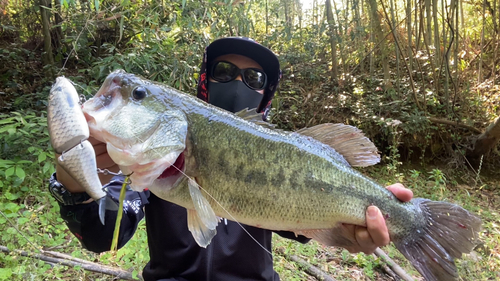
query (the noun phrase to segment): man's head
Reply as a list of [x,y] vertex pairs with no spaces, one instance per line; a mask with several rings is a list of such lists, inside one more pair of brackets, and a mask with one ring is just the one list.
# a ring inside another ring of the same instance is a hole
[[275,54],[265,47],[248,38],[240,37],[229,37],[216,40],[207,47],[202,65],[200,71],[200,79],[198,85],[198,97],[217,106],[224,108],[231,111],[238,111],[247,107],[257,107],[258,112],[263,112],[264,118],[267,116],[267,112],[279,82],[281,74],[279,66],[279,62]]

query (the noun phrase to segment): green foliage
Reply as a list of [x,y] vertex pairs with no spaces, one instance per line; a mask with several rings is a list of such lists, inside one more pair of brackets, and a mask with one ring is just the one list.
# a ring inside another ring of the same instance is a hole
[[[93,275],[93,279],[101,274],[90,274],[81,269],[62,266],[54,266],[35,259],[22,257],[14,250],[22,250],[36,253],[40,248],[48,249],[59,248],[75,257],[91,260],[100,259],[97,255],[83,250],[80,244],[70,232],[59,214],[59,205],[49,194],[47,189],[48,179],[54,171],[53,160],[54,156],[49,144],[45,112],[35,112],[31,111],[24,114],[15,111],[8,114],[0,114],[0,213],[0,231],[2,235],[0,239],[0,244],[15,252],[8,254],[0,252],[0,280],[75,280],[75,276]],[[134,238],[114,256],[109,253],[104,256],[106,264],[132,270],[136,277],[149,258],[147,247],[145,247],[146,236],[144,221],[139,226]]]
[[0,114],[0,151],[0,174],[3,180],[0,180],[0,187],[2,187],[13,196],[19,197],[19,192],[25,192],[30,184],[39,184],[42,180],[32,177],[32,174],[41,173],[46,179],[54,170],[53,166],[49,160],[53,158],[53,154],[49,152],[49,142],[46,118],[43,113],[39,116],[33,112],[22,114],[17,112],[13,112],[9,114]]
[[[302,11],[296,1],[220,1],[212,0],[192,1],[178,0],[156,1],[102,0],[87,1],[63,0],[54,2],[51,32],[56,65],[41,65],[43,47],[38,1],[8,1],[0,17],[0,208],[7,218],[0,216],[1,244],[13,249],[35,250],[15,228],[22,232],[38,247],[61,247],[64,252],[89,260],[98,259],[104,263],[139,272],[148,259],[144,222],[140,226],[133,239],[115,254],[107,253],[100,256],[86,252],[69,232],[60,218],[58,205],[46,192],[47,179],[54,170],[53,155],[48,140],[45,108],[49,88],[55,77],[47,74],[46,69],[54,69],[56,75],[64,75],[78,84],[78,91],[88,96],[93,95],[109,72],[118,68],[164,83],[190,93],[194,91],[204,48],[214,39],[226,36],[251,36],[278,54],[283,72],[280,88],[273,102],[272,121],[282,128],[293,130],[326,122],[345,123],[360,127],[375,143],[382,153],[383,165],[370,170],[373,176],[387,184],[400,181],[415,191],[415,195],[437,200],[453,200],[480,214],[485,220],[484,247],[477,251],[478,260],[467,259],[459,264],[461,275],[470,280],[494,280],[500,268],[500,259],[491,258],[499,254],[500,234],[497,219],[498,185],[485,180],[483,174],[496,173],[495,156],[485,160],[480,175],[472,176],[479,188],[462,187],[471,177],[462,168],[452,172],[446,167],[432,165],[441,161],[463,168],[463,154],[470,145],[471,132],[462,128],[432,123],[428,117],[436,117],[483,129],[498,114],[500,91],[493,77],[477,83],[476,72],[480,56],[492,70],[495,43],[481,48],[477,39],[481,34],[480,2],[464,3],[465,30],[460,30],[457,80],[448,85],[449,91],[444,90],[445,72],[430,63],[436,51],[415,48],[412,55],[399,54],[406,60],[413,58],[412,78],[416,89],[414,93],[407,72],[402,70],[400,78],[396,79],[395,43],[388,44],[390,75],[388,86],[383,79],[382,65],[376,43],[370,39],[370,16],[366,12],[355,18],[356,11],[363,10],[362,3],[354,0],[350,9],[335,1],[335,37],[341,75],[331,81],[331,48],[328,26],[321,20],[325,7],[320,3],[314,10]],[[362,275],[377,281],[382,273],[379,261],[364,255],[352,255],[344,251],[327,249],[313,242],[302,245],[274,238],[276,247],[284,247],[288,253],[296,254],[340,279],[351,280]],[[55,267],[13,254],[0,253],[0,280],[80,279],[107,279],[83,270],[59,266]],[[297,265],[280,257],[275,260],[276,268],[284,280],[303,280],[309,278]],[[487,17],[486,37],[495,42],[492,17]],[[416,274],[393,248],[388,247],[389,254],[397,259],[412,273]],[[407,39],[401,24],[396,30],[403,48]],[[421,164],[425,167],[406,169],[406,164]],[[61,16],[61,21],[56,23],[56,15]],[[375,69],[369,70],[370,59]]]
[[[0,218],[0,229],[2,229],[2,237],[0,237],[0,244],[5,246],[12,250],[17,249],[27,249],[33,252],[34,246],[39,249],[41,244],[48,247],[66,244],[68,231],[58,213],[59,207],[46,191],[46,180],[54,170],[52,162],[53,156],[49,149],[46,117],[43,113],[28,112],[24,114],[13,112],[9,114],[0,114],[0,142],[1,146],[0,155],[0,210],[3,214]],[[5,267],[4,276],[11,276],[13,281],[44,273],[51,268],[47,263],[27,263],[16,256],[1,254],[5,256]]]

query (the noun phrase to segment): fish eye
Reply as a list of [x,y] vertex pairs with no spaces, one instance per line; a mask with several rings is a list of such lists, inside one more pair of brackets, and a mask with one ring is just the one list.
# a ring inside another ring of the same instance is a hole
[[147,92],[145,88],[140,86],[133,90],[132,95],[135,100],[140,100],[144,99],[147,95]]

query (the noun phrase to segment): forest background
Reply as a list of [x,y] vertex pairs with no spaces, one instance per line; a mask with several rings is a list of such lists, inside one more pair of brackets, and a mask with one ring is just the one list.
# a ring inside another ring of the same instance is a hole
[[[484,220],[483,242],[473,253],[457,263],[463,280],[495,280],[500,278],[500,229],[498,220],[500,185],[498,141],[500,137],[500,49],[500,3],[496,0],[404,0],[340,0],[336,1],[262,0],[195,0],[135,0],[0,0],[0,212],[0,280],[111,280],[109,276],[84,270],[84,266],[59,266],[22,255],[50,250],[128,270],[136,279],[148,259],[145,230],[142,222],[133,240],[117,252],[96,255],[81,249],[58,215],[58,206],[47,190],[47,180],[54,170],[53,157],[47,135],[46,108],[49,89],[55,78],[64,75],[76,83],[78,91],[88,97],[92,96],[110,71],[119,68],[194,94],[203,50],[214,39],[226,36],[248,36],[271,48],[279,57],[284,74],[274,102],[270,120],[281,128],[292,130],[327,122],[351,124],[360,128],[374,141],[383,156],[381,164],[361,171],[386,184],[401,182],[413,190],[416,196],[455,202],[480,215]],[[375,257],[324,247],[314,243],[299,245],[275,237],[275,265],[284,280],[315,280],[288,256],[294,254],[338,279],[392,280],[385,270],[385,262]],[[418,275],[392,246],[383,249],[417,279]]]

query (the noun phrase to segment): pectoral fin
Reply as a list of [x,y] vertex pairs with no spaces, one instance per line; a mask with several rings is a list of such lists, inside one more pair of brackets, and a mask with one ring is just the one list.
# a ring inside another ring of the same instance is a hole
[[198,245],[205,248],[209,244],[216,233],[216,226],[218,225],[219,219],[215,214],[209,203],[206,199],[202,194],[195,180],[189,179],[188,183],[190,194],[195,208],[193,211],[192,209],[188,210],[188,227]]
[[187,210],[188,222],[188,230],[192,233],[193,237],[199,246],[205,248],[209,245],[212,239],[216,234],[216,229],[210,229],[205,226],[198,215],[197,211],[190,209]]

